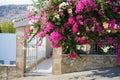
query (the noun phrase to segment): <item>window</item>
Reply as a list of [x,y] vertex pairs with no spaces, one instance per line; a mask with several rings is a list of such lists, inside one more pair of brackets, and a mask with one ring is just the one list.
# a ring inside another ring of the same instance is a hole
[[16,61],[10,61],[11,66],[12,65],[16,64]]
[[0,64],[4,64],[4,60],[0,60]]

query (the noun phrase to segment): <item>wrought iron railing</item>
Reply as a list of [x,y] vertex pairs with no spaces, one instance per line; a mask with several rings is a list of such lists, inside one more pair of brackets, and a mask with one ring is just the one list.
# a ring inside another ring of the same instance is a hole
[[[98,47],[96,43],[92,43],[91,45],[90,43],[91,48],[89,53],[92,54],[105,54],[103,53],[113,55],[115,54],[116,56],[117,52],[116,49],[111,46],[107,46],[103,48]],[[104,51],[101,51],[102,50]]]
[[101,47],[103,48],[98,47],[96,43],[92,43],[91,41],[91,44],[80,45],[76,45],[76,47],[78,51],[78,53],[83,54],[87,54],[85,53],[90,54],[105,54],[116,55],[117,53],[116,49],[112,46]]
[[36,43],[37,45],[37,40],[35,37],[31,42],[27,43],[27,47],[26,50],[27,51],[26,56],[26,68],[30,68],[31,66],[31,68],[35,66],[37,66],[37,64],[38,64],[40,59],[45,58],[45,50],[46,48],[45,43],[46,45],[45,41],[46,41],[44,38],[42,46],[37,46]]

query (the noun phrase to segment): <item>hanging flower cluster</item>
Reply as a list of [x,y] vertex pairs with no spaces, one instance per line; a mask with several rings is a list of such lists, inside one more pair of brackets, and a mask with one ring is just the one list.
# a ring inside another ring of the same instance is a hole
[[32,26],[25,29],[26,33],[25,38],[28,39],[32,38],[36,36],[39,40],[38,42],[42,42],[40,41],[47,35],[49,35],[49,38],[52,44],[53,49],[54,48],[57,48],[61,46],[63,48],[63,52],[67,54],[69,58],[75,58],[78,54],[79,56],[79,51],[77,50],[76,45],[80,45],[91,44],[91,41],[97,43],[97,45],[100,47],[98,48],[104,52],[106,52],[111,48],[116,49],[118,53],[118,55],[117,59],[120,63],[120,0],[51,0],[47,3],[49,4],[38,11],[35,9],[30,10],[28,16],[29,16],[28,19],[31,25]]

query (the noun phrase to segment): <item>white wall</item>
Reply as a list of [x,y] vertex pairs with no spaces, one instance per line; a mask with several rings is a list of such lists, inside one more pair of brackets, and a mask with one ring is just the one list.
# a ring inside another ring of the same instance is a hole
[[1,35],[0,33],[0,60],[4,60],[5,65],[6,64],[10,64],[10,61],[16,61],[16,34],[6,34],[2,33]]

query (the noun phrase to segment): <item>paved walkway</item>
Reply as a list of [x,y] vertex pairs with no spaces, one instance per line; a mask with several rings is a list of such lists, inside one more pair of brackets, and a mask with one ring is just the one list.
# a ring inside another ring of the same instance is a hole
[[120,67],[113,67],[115,68],[111,68],[99,69],[91,70],[78,72],[65,74],[61,75],[56,75],[42,76],[30,76],[17,79],[13,79],[16,80],[120,80]]
[[47,59],[42,62],[37,66],[32,69],[32,70],[27,72],[26,75],[47,75],[52,74],[52,58],[49,58]]

